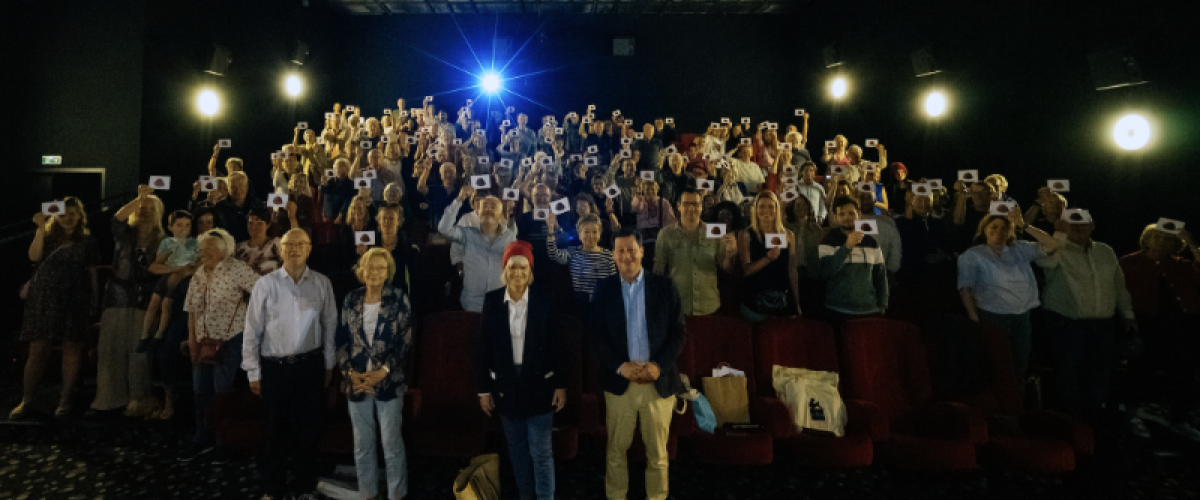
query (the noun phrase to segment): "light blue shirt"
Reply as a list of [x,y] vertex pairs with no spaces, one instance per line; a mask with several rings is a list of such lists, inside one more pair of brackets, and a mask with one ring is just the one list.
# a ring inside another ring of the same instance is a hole
[[643,269],[632,284],[621,278],[621,285],[627,331],[628,353],[631,361],[642,362],[648,362],[650,358],[647,321],[645,314],[645,282]]
[[439,232],[453,243],[457,243],[464,249],[462,259],[464,284],[460,299],[463,310],[481,313],[486,293],[503,287],[500,277],[504,252],[508,244],[516,240],[516,227],[505,227],[495,239],[488,239],[478,227],[467,227],[455,224],[455,216],[463,203],[456,198],[446,208],[438,226]]
[[1021,314],[1039,306],[1037,285],[1030,263],[1045,255],[1037,243],[1017,240],[1014,245],[1005,246],[999,256],[985,245],[975,245],[959,256],[957,286],[959,290],[969,287],[973,290],[978,308],[994,314]]

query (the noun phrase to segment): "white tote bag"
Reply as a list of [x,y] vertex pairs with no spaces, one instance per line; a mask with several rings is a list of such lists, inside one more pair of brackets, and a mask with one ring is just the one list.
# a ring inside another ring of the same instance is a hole
[[816,371],[799,368],[792,368],[775,365],[773,369],[773,384],[778,396],[788,407],[798,432],[806,430],[827,432],[839,437],[843,436],[847,419],[845,407],[837,390],[838,374],[834,372]]

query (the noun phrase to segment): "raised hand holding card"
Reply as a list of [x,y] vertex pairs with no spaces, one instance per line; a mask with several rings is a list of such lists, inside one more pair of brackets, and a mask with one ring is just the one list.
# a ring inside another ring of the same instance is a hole
[[869,219],[859,219],[855,221],[855,230],[864,234],[871,235],[878,235],[878,230],[877,221]]
[[836,141],[825,141],[824,146],[827,148],[835,148],[836,146]]
[[1007,201],[992,201],[990,205],[989,214],[992,215],[1006,216],[1013,212],[1016,209],[1015,202]]
[[218,142],[219,147],[223,149],[226,149],[231,148],[231,139],[220,139]]
[[546,220],[549,215],[549,211],[546,209],[534,209],[534,220]]
[[1172,234],[1177,234],[1184,228],[1185,224],[1184,222],[1177,220],[1165,218],[1160,218],[1155,227],[1157,230]]
[[301,130],[307,130],[308,128],[308,123],[306,122],[300,122],[297,124],[297,128]]
[[878,139],[866,139],[865,144],[865,146],[869,148],[873,148],[877,146],[879,142]]
[[766,233],[764,236],[765,244],[766,248],[770,249],[773,248],[787,249],[787,241],[786,234],[782,233]]

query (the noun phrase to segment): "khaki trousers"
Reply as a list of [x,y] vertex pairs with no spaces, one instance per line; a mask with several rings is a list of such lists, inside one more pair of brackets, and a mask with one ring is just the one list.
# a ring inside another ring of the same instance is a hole
[[666,500],[668,493],[669,480],[668,467],[669,462],[667,448],[670,424],[675,403],[675,397],[660,398],[653,384],[631,384],[625,393],[619,396],[605,391],[607,437],[605,493],[609,500],[625,500],[628,490],[627,450],[631,445],[636,425],[640,422],[641,435],[647,451],[647,467],[644,473],[648,500]]
[[149,396],[151,386],[149,367],[149,355],[134,353],[141,335],[145,310],[130,308],[107,308],[102,313],[98,348],[97,396],[90,406],[96,410],[109,410],[125,406],[134,401]]

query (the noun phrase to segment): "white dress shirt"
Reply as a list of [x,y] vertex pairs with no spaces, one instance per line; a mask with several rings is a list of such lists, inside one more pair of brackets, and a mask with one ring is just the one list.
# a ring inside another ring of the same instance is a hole
[[333,290],[327,277],[309,268],[305,269],[298,283],[292,280],[286,269],[281,268],[260,278],[251,295],[244,331],[242,369],[247,371],[249,382],[260,380],[260,357],[284,357],[302,354],[323,347],[326,370],[332,369],[336,361],[335,336],[337,324],[337,311]]
[[514,365],[523,365],[523,352],[525,344],[525,333],[527,321],[528,305],[528,288],[524,291],[520,300],[514,301],[511,296],[506,290],[504,297],[505,302],[508,307],[510,335],[512,343],[513,359]]

